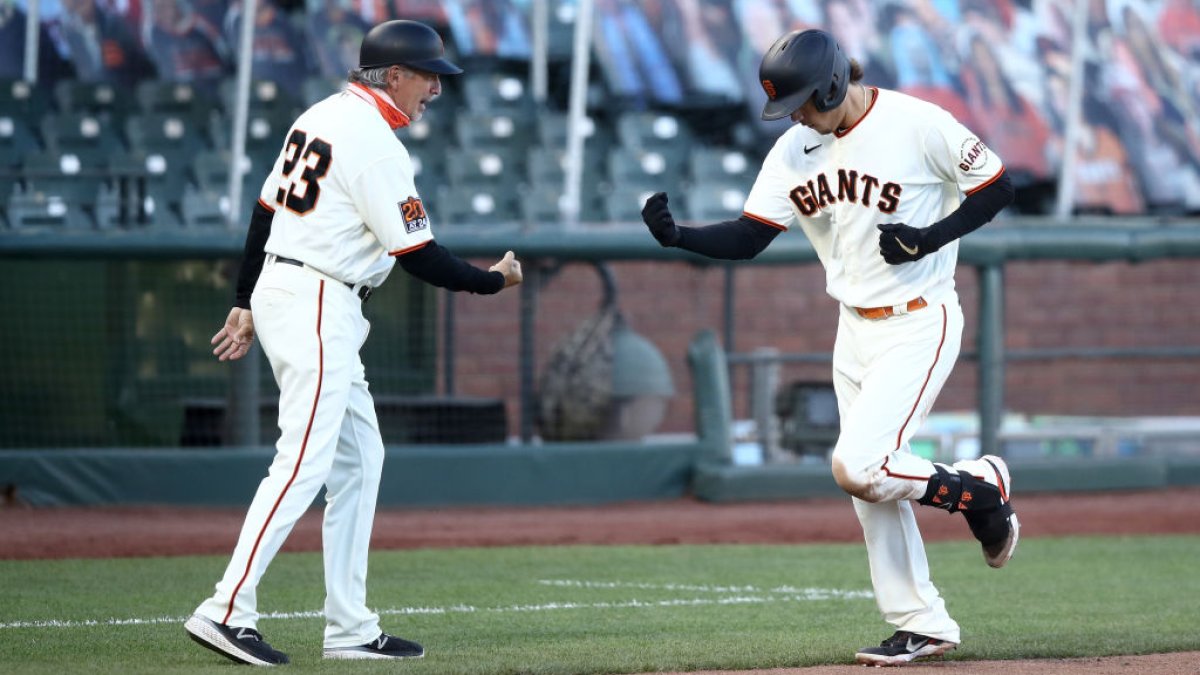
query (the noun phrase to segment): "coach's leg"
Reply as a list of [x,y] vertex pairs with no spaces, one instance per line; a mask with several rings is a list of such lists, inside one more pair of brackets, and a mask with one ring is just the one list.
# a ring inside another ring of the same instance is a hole
[[332,470],[328,479],[323,530],[326,594],[324,647],[329,648],[358,646],[376,639],[381,632],[378,615],[370,610],[366,603],[366,585],[369,547],[384,457],[384,450],[373,402],[360,361],[356,372]]
[[299,271],[281,270],[265,271],[252,298],[258,336],[280,387],[279,418],[281,434],[276,446],[276,455],[249,508],[236,548],[214,595],[199,606],[197,613],[221,624],[255,629],[258,618],[256,592],[258,583],[298,519],[309,508],[329,472],[348,395],[349,371],[339,362],[338,345],[345,337],[336,303],[331,303],[320,281]]

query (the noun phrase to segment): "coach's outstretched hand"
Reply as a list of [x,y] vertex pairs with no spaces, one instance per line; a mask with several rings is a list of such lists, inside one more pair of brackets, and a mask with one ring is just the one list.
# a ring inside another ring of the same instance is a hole
[[489,271],[501,272],[505,279],[504,289],[521,283],[523,279],[523,272],[519,261],[516,260],[512,250],[506,252],[505,256],[498,262],[490,267]]
[[678,244],[681,234],[667,205],[668,199],[665,192],[657,192],[647,199],[641,213],[643,220],[656,240],[664,247],[672,247]]

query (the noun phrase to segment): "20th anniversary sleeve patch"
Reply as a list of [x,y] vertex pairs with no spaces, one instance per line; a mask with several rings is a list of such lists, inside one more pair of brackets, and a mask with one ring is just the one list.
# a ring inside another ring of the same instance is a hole
[[429,220],[425,209],[420,199],[413,197],[407,199],[397,204],[402,215],[407,233],[411,234],[420,230],[425,229],[429,226]]

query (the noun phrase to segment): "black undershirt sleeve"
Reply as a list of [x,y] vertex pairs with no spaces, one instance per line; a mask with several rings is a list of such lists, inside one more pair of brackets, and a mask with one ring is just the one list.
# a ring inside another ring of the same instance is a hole
[[995,181],[967,196],[956,210],[943,219],[926,228],[921,237],[921,249],[931,253],[938,250],[943,246],[977,229],[994,218],[1001,210],[1011,204],[1015,196],[1015,191],[1007,172],[1003,172]]
[[736,220],[725,221],[702,227],[691,227],[679,226],[680,237],[676,246],[711,258],[731,260],[741,260],[753,258],[766,248],[781,230],[743,215]]
[[435,241],[431,241],[419,249],[397,256],[398,262],[405,271],[424,282],[453,291],[465,291],[477,294],[495,294],[504,288],[505,278],[500,272],[483,270],[461,259]]
[[251,296],[265,260],[264,246],[269,236],[274,213],[259,202],[255,204],[247,234],[236,286],[235,307],[249,309]]

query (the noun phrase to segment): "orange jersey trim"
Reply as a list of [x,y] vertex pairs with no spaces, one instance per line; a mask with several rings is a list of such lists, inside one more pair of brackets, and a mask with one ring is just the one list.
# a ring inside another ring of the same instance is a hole
[[787,231],[787,228],[770,220],[745,211],[742,214],[743,216],[782,231]]
[[274,213],[275,209],[260,198],[256,202],[269,212]]
[[1002,166],[999,172],[997,172],[994,176],[984,183],[964,193],[969,196],[979,191],[995,182],[1007,170]]
[[847,135],[860,124],[863,122],[873,109],[875,104],[878,99],[878,88],[874,87],[867,87],[872,93],[870,102],[865,112],[851,127],[838,131],[835,130],[834,134],[836,138],[841,138]]
[[417,245],[395,251],[391,251],[388,255],[393,256],[399,256],[417,250],[425,246],[430,242],[426,241],[428,242],[423,242]]

